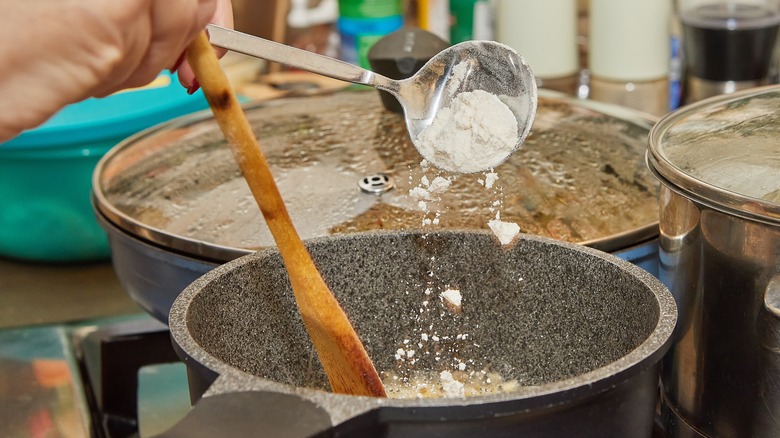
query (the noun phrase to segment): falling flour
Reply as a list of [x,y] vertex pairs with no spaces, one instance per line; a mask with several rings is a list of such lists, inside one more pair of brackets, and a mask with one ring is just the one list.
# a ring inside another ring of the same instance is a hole
[[[416,139],[416,145],[421,154],[439,167],[445,170],[461,173],[471,173],[493,168],[505,160],[515,149],[519,141],[518,132],[518,122],[514,114],[498,96],[482,90],[458,93],[454,96],[450,105],[439,109],[430,126],[423,130]],[[461,82],[466,70],[456,67],[450,80]]]
[[461,311],[462,300],[462,296],[459,290],[451,289],[447,289],[439,295],[446,307],[457,313]]
[[500,212],[497,214],[495,219],[489,220],[488,226],[502,245],[507,245],[513,242],[515,238],[520,232],[520,227],[515,223],[507,222],[500,220]]
[[[515,391],[519,386],[516,380],[505,380],[498,374],[490,373],[479,352],[480,345],[471,339],[468,323],[463,318],[463,296],[458,288],[447,284],[436,284],[434,268],[429,273],[430,278],[421,297],[421,307],[414,312],[415,326],[398,344],[393,355],[396,369],[383,371],[381,376],[389,398],[419,398],[436,397],[459,398]],[[436,151],[439,165],[443,155],[459,173],[469,173],[484,170],[484,177],[476,178],[477,182],[494,195],[491,200],[491,211],[498,209],[503,202],[494,198],[502,194],[498,175],[492,168],[514,150],[517,123],[513,115],[497,97],[481,91],[459,94],[454,101],[455,109],[447,108],[441,112],[446,117],[437,125],[436,121],[424,134],[430,135],[427,144],[433,149],[441,149],[436,145],[454,141],[455,147]],[[438,226],[444,202],[454,184],[470,179],[469,176],[447,175],[443,177],[439,171],[429,168],[428,161],[424,160],[419,164],[423,172],[416,183],[410,174],[409,198],[424,214],[422,226]],[[484,106],[484,100],[504,107],[507,116],[505,120],[512,127],[503,133],[505,141],[493,141],[496,133],[487,127],[495,125],[489,113],[485,119],[478,106]],[[511,243],[519,231],[517,224],[500,221],[500,210],[488,225],[504,246]],[[445,125],[448,114],[453,116],[450,129]],[[457,105],[466,105],[470,111],[458,110]],[[418,292],[421,285],[415,285],[410,293]],[[448,135],[436,133],[436,129],[448,131]],[[466,117],[468,121],[458,124],[459,117]],[[431,265],[436,266],[435,256],[430,258]],[[471,102],[471,99],[483,99],[482,103]],[[450,139],[437,140],[436,135]],[[495,159],[496,151],[503,156]],[[457,332],[450,331],[456,326]]]
[[498,179],[498,174],[494,172],[488,172],[485,174],[485,178],[484,182],[485,188],[489,189],[492,188],[495,183]]

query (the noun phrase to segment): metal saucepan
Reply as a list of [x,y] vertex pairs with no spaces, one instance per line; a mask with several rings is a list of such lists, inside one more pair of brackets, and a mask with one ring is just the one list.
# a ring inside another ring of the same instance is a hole
[[[495,372],[507,380],[517,379],[518,390],[469,398],[383,399],[329,393],[326,379],[300,320],[280,257],[274,249],[245,256],[214,269],[186,288],[173,304],[169,323],[176,350],[188,367],[195,416],[201,414],[198,405],[218,401],[218,395],[257,391],[290,396],[321,411],[314,428],[361,436],[380,433],[384,436],[602,436],[649,437],[653,426],[660,361],[668,347],[676,319],[675,299],[657,279],[634,265],[601,251],[540,237],[522,236],[513,248],[501,247],[490,233],[479,231],[446,231],[430,233],[387,231],[325,237],[308,241],[313,258],[355,326],[378,369],[403,375],[409,370],[448,371]],[[257,414],[224,425],[229,429],[250,424],[260,430],[269,430],[285,422],[300,424],[301,418]],[[447,289],[459,290],[463,299],[458,312],[447,306],[437,294]]]
[[664,417],[669,436],[678,437],[778,437],[780,433],[780,226],[780,87],[772,86],[713,98],[693,104],[663,118],[651,133],[647,159],[650,167],[662,183],[660,194],[660,278],[676,297],[680,310],[680,323],[663,371]]

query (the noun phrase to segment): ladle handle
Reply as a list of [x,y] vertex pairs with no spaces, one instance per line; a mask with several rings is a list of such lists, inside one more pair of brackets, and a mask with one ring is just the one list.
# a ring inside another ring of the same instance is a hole
[[381,75],[346,62],[258,37],[215,25],[209,23],[207,30],[209,41],[212,45],[251,56],[283,64],[347,82],[371,86],[388,91],[397,89],[396,82]]

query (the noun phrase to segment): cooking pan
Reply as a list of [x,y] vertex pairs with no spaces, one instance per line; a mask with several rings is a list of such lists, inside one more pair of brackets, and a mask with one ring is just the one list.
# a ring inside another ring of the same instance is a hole
[[[282,261],[273,248],[242,257],[214,269],[187,287],[173,303],[169,323],[175,349],[187,366],[195,416],[209,410],[203,407],[236,397],[270,399],[302,406],[299,425],[312,421],[300,437],[322,432],[342,436],[506,436],[639,437],[651,435],[658,388],[659,361],[667,350],[676,319],[675,300],[664,286],[646,271],[609,254],[574,244],[525,235],[511,248],[501,247],[490,233],[472,230],[424,233],[405,231],[364,232],[313,239],[307,243],[314,260],[346,311],[379,371],[391,371],[402,378],[417,372],[433,372],[435,386],[442,371],[472,373],[492,372],[518,385],[513,391],[467,397],[384,399],[332,394],[296,309]],[[231,421],[227,431],[251,425],[257,430],[291,430],[297,419],[271,414],[277,406]],[[458,290],[463,298],[458,309],[446,304],[438,295],[445,289]],[[200,422],[185,419],[181,428]]]
[[[496,170],[499,177],[492,189],[485,188],[486,174],[458,175],[436,204],[437,217],[423,211],[409,193],[425,176],[432,180],[440,174],[422,168],[421,157],[409,140],[402,117],[383,108],[377,93],[357,91],[248,104],[244,109],[262,145],[299,234],[305,239],[371,230],[420,229],[425,220],[438,219],[437,229],[485,229],[498,210],[502,220],[518,223],[523,232],[585,245],[620,255],[654,274],[657,270],[658,207],[656,200],[657,183],[643,163],[647,135],[655,119],[619,107],[584,101],[549,92],[541,92],[534,127],[524,147]],[[93,179],[93,204],[101,225],[108,232],[114,266],[125,289],[140,305],[164,322],[174,298],[188,283],[215,266],[275,244],[211,114],[204,112],[163,124],[126,140],[108,153],[98,165]]]

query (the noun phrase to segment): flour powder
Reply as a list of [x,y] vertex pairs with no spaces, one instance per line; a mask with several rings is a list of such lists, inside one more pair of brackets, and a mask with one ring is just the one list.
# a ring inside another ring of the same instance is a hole
[[[419,134],[416,145],[422,155],[442,169],[459,173],[472,173],[493,168],[505,160],[516,148],[519,142],[517,119],[509,108],[497,95],[481,90],[457,93],[453,98],[450,105],[440,108],[431,125]],[[460,83],[467,70],[460,67],[460,63],[455,69],[451,81]]]

